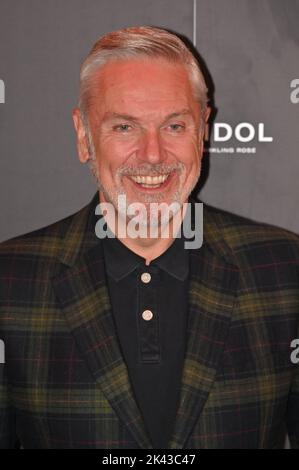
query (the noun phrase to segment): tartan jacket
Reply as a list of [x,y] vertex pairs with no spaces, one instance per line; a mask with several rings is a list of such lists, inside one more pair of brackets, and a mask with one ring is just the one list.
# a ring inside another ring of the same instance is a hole
[[[5,343],[5,364],[0,365],[0,448],[13,448],[21,444],[25,448],[56,448],[149,449],[153,448],[133,391],[117,337],[106,282],[101,240],[96,237],[94,229],[95,218],[94,211],[98,198],[97,192],[91,202],[76,213],[48,226],[9,240],[0,244],[0,337]],[[299,366],[290,360],[292,340],[299,338],[299,237],[291,232],[225,212],[204,204],[204,221],[203,244],[199,249],[190,250],[189,309],[186,350],[180,390],[180,401],[169,449],[240,448],[282,448],[287,431],[293,448],[299,448]]]

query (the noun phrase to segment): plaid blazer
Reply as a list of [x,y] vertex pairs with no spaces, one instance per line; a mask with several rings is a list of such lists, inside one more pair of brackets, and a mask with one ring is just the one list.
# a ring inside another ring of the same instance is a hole
[[[0,338],[5,342],[5,364],[0,365],[0,448],[12,448],[19,442],[25,448],[153,449],[143,418],[135,400],[128,372],[117,338],[105,276],[101,240],[96,237],[94,230],[94,209],[99,197],[96,193],[93,200],[85,207],[74,214],[48,226],[0,244]],[[204,205],[204,242],[200,249],[190,250],[189,315],[187,345],[180,391],[180,400],[173,432],[168,449],[236,448],[282,448],[287,430],[294,448],[299,448],[299,366],[290,361],[291,341],[299,336],[299,236],[285,230],[256,222]]]

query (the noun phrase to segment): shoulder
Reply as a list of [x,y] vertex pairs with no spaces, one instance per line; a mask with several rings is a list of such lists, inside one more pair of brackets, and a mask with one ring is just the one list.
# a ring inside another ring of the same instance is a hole
[[203,203],[205,212],[216,219],[217,223],[224,227],[232,227],[238,229],[250,228],[255,229],[261,234],[266,233],[273,233],[274,231],[282,235],[289,236],[295,240],[295,241],[299,239],[299,235],[287,229],[263,222],[257,221],[247,217],[243,216],[218,208],[206,203]]
[[71,225],[74,219],[80,215],[85,210],[87,206],[59,220],[40,228],[14,237],[0,243],[0,272],[7,269],[10,265],[12,269],[21,265],[30,267],[36,261],[48,263],[59,255],[64,237]]
[[36,253],[42,254],[43,250],[45,255],[49,254],[49,250],[50,246],[53,254],[56,245],[58,247],[61,238],[65,227],[70,223],[72,216],[71,215],[48,225],[12,238],[0,243],[0,257],[12,254],[38,254]]
[[299,265],[299,235],[289,230],[266,223],[253,220],[212,206],[204,203],[204,217],[211,221],[215,231],[214,237],[224,240],[234,258],[234,261],[238,264],[265,264],[270,263],[285,262],[290,264]]

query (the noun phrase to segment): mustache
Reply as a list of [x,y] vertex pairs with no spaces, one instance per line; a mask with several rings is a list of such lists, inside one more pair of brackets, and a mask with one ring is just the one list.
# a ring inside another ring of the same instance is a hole
[[168,174],[174,171],[182,172],[185,166],[181,162],[174,164],[147,164],[137,167],[123,165],[117,169],[117,174],[123,176],[155,176],[159,175]]

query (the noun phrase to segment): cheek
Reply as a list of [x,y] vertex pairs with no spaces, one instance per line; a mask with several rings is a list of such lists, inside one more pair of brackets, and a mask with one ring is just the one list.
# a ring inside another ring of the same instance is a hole
[[179,159],[186,167],[189,171],[193,168],[197,167],[199,163],[200,157],[200,151],[199,144],[197,141],[193,140],[194,141],[190,141],[183,143],[181,144],[183,145],[176,146],[176,154]]
[[184,176],[186,184],[187,183],[193,181],[194,178],[197,177],[199,172],[201,160],[201,154],[199,146],[197,148],[198,143],[193,142],[191,145],[189,144],[188,148],[185,149],[185,153],[184,156],[181,161],[185,166],[185,172]]
[[131,142],[125,141],[125,139],[121,140],[115,139],[114,141],[106,140],[102,141],[97,150],[97,154],[98,160],[103,162],[103,165],[112,169],[115,169],[126,162],[126,161],[135,150],[135,148]]

